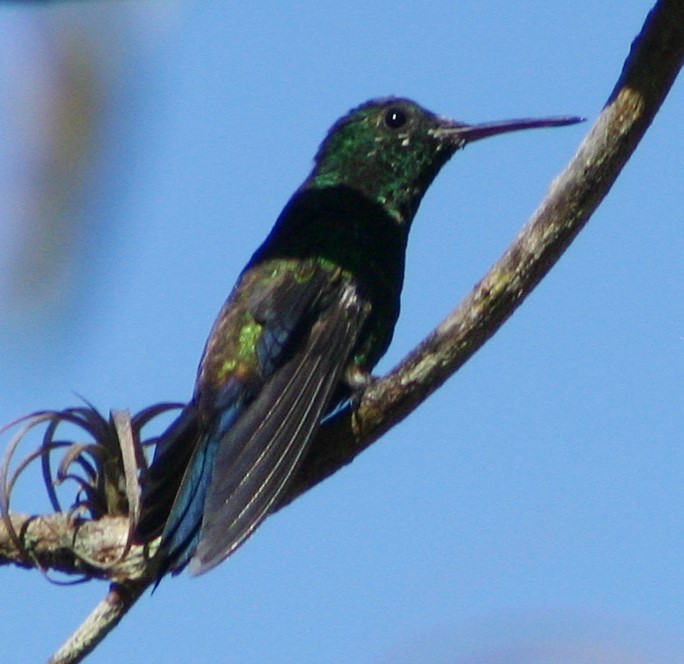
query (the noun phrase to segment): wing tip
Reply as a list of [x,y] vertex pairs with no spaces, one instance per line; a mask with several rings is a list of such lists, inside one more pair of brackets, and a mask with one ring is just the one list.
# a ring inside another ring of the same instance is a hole
[[230,551],[223,554],[204,559],[196,555],[191,558],[188,567],[189,574],[194,577],[202,575],[216,567],[228,557],[232,551]]

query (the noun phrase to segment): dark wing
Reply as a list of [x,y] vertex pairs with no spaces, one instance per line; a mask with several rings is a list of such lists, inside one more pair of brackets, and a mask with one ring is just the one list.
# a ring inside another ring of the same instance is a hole
[[352,350],[356,344],[368,310],[351,284],[341,279],[333,293],[328,293],[317,311],[310,312],[309,326],[298,330],[298,342],[292,345],[254,399],[244,409],[220,440],[213,463],[211,482],[206,497],[198,544],[191,562],[191,573],[198,574],[207,571],[231,554],[258,526],[281,496],[304,454],[348,362]]
[[[328,288],[339,282],[330,271],[311,261],[292,264],[257,266],[244,272],[219,315],[207,343],[200,367],[195,397],[176,420],[159,439],[151,467],[143,479],[142,514],[135,533],[136,541],[150,541],[161,532],[159,577],[170,570],[178,572],[186,565],[196,550],[216,454],[226,435],[298,343]],[[238,457],[241,449],[239,441],[232,444],[232,457]]]
[[[160,438],[152,465],[143,484],[142,517],[136,533],[137,540],[149,541],[163,528],[159,559],[159,577],[169,571],[179,572],[192,559],[192,572],[199,573],[208,570],[229,555],[257,527],[281,495],[304,454],[356,345],[368,310],[349,281],[340,271],[311,262],[285,268],[273,279],[270,270],[247,270],[221,313],[205,349],[195,399]],[[251,335],[254,324],[243,321],[255,321],[261,328],[254,346],[241,345],[246,328]]]

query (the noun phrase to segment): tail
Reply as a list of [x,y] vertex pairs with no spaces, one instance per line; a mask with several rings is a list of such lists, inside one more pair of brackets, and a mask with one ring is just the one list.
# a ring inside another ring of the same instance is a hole
[[[197,407],[193,401],[185,407],[179,416],[159,438],[152,463],[143,480],[141,503],[141,515],[135,530],[134,539],[139,542],[150,542],[161,534],[162,540],[157,554],[158,566],[156,573],[158,580],[168,572],[179,573],[185,567],[196,550],[207,491],[210,485],[214,458],[218,440],[232,426],[240,408],[238,399],[223,413],[215,419],[215,425],[201,431]],[[227,389],[231,393],[240,391],[236,389]]]
[[134,540],[141,543],[150,542],[162,533],[167,522],[180,485],[198,443],[199,436],[196,409],[193,402],[183,409],[178,417],[158,439],[152,464],[142,479],[141,514],[134,532]]

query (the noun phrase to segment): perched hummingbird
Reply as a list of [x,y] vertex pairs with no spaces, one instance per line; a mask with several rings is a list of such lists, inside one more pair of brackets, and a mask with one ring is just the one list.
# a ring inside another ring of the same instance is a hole
[[363,103],[335,123],[320,146],[312,172],[288,202],[267,239],[251,258],[218,316],[205,347],[192,400],[159,439],[152,464],[143,480],[141,517],[136,530],[136,541],[149,541],[162,533],[158,578],[170,571],[177,573],[188,564],[195,575],[213,568],[242,544],[278,502],[302,460],[322,418],[370,380],[370,371],[389,346],[399,311],[408,231],[422,198],[438,171],[458,149],[473,141],[501,133],[529,128],[569,125],[581,120],[574,117],[528,119],[470,125],[441,118],[406,98],[384,98]]

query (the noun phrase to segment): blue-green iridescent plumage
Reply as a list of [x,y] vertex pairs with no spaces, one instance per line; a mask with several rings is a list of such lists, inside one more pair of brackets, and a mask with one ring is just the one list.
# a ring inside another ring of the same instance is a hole
[[317,154],[312,172],[288,202],[266,240],[248,263],[214,324],[201,360],[193,399],[158,441],[153,462],[143,482],[142,515],[135,534],[138,541],[149,541],[161,533],[159,577],[168,571],[178,572],[189,563],[192,572],[201,574],[235,551],[277,503],[304,456],[323,416],[338,402],[360,386],[389,345],[398,315],[408,231],[421,199],[441,167],[455,151],[471,140],[516,129],[572,123],[572,118],[512,122],[493,125],[466,125],[444,120],[406,99],[389,98],[371,101],[351,111],[332,127]]

